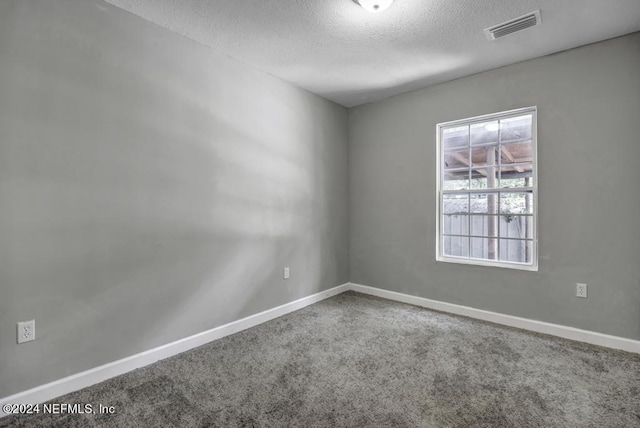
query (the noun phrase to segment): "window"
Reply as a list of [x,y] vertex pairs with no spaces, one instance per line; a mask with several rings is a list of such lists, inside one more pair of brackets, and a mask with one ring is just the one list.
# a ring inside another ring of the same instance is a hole
[[437,260],[442,261],[503,267],[537,271],[537,176],[536,153],[536,108],[532,107],[450,122],[437,124],[438,166],[438,229]]

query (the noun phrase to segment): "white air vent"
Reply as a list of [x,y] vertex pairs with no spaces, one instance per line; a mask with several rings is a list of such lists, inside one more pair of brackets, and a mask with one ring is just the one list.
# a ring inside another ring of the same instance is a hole
[[486,37],[490,40],[494,40],[539,24],[541,23],[540,11],[536,10],[527,14],[493,26],[484,30]]

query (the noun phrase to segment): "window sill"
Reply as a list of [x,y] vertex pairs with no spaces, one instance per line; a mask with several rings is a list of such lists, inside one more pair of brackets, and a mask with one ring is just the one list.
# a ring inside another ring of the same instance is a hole
[[496,262],[487,260],[475,259],[452,257],[438,256],[440,257],[436,257],[436,261],[441,262],[457,264],[473,265],[477,266],[492,267],[537,272],[538,270],[538,265],[536,264],[531,265],[527,264]]

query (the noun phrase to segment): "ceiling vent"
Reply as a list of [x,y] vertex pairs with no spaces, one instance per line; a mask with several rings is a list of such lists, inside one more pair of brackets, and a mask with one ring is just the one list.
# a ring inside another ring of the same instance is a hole
[[494,40],[539,24],[541,23],[540,11],[536,10],[519,17],[510,20],[490,27],[484,30],[486,36],[488,40]]

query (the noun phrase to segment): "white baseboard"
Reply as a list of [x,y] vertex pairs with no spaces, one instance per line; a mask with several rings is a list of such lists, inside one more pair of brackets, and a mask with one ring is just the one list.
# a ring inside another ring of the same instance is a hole
[[[469,317],[504,325],[630,352],[640,353],[640,341],[554,324],[433,300],[353,283],[347,283],[256,314],[198,334],[113,362],[25,391],[0,399],[0,407],[6,404],[30,404],[41,403],[95,384],[189,350],[207,343],[263,323],[349,290],[440,311]],[[0,418],[7,415],[0,411]]]
[[[263,323],[349,290],[349,282],[335,287],[250,316],[180,340],[79,373],[0,399],[0,408],[6,404],[32,404],[41,403],[95,384],[189,350],[213,341]],[[0,410],[0,418],[7,415]]]
[[353,283],[350,283],[348,289],[354,291],[404,303],[477,319],[536,332],[615,349],[636,353],[640,353],[640,341],[576,328],[518,317],[474,308],[400,293]]

